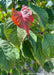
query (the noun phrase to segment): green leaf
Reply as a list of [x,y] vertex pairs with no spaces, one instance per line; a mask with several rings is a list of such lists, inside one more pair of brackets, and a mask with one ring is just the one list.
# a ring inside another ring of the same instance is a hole
[[[42,50],[42,46],[41,42],[42,42],[41,38],[36,36],[32,31],[29,31],[30,36],[29,39],[30,40],[25,40],[23,44],[23,49],[24,55],[30,58],[31,58],[33,52],[33,56],[39,61],[42,66],[43,66],[46,59],[46,57],[43,52]],[[32,53],[30,52],[32,49]],[[31,45],[31,46],[30,47],[30,45]]]
[[27,66],[27,67],[31,65],[31,60],[29,59],[26,60]]
[[0,8],[4,10],[5,11],[7,11],[7,9],[10,5],[12,2],[12,0],[0,0]]
[[2,11],[0,11],[0,21],[2,21],[3,15]]
[[37,1],[35,0],[31,0],[31,2],[35,3]]
[[22,45],[22,49],[25,56],[30,58],[33,59],[34,59],[33,54],[33,49],[31,44],[29,40],[25,40]]
[[54,30],[54,24],[49,24],[48,27],[49,29]]
[[[6,8],[10,7],[11,3],[12,4],[12,0],[6,0]],[[13,7],[14,6],[12,6],[12,7]]]
[[43,53],[42,46],[41,42],[43,41],[41,39],[38,35],[37,39],[36,48],[36,58],[40,63],[42,66],[43,66],[46,59],[46,56],[44,54],[46,53]]
[[54,16],[54,6],[51,7],[52,13]]
[[2,71],[2,75],[9,75],[4,71]]
[[1,75],[1,68],[0,70],[0,75]]
[[47,61],[46,63],[45,61],[44,68],[47,72],[50,72],[53,68],[53,63],[51,61]]
[[52,1],[54,5],[54,0],[52,0]]
[[0,0],[0,8],[4,10],[5,12],[6,10],[6,0]]
[[20,71],[21,71],[21,65],[19,65],[19,62],[16,66],[17,70]]
[[43,39],[42,44],[43,52],[47,58],[53,58],[54,56],[54,40],[53,42],[54,38],[54,35],[52,34],[45,34]]
[[50,8],[46,8],[46,10],[48,14],[49,17],[48,22],[50,24],[52,24],[54,19],[54,15],[52,14],[52,10]]
[[0,38],[5,39],[6,39],[4,32],[4,24],[2,23],[0,23]]
[[16,50],[15,46],[14,46],[10,43],[4,40],[0,40],[0,68],[6,71],[8,71],[12,68],[14,67],[16,60],[16,55],[15,50]]
[[12,70],[12,75],[20,75],[18,71],[15,69]]
[[39,16],[36,12],[37,11],[34,11],[32,7],[28,7],[31,11],[32,9],[32,15],[35,20],[40,21],[40,17]]
[[5,25],[4,30],[7,40],[11,42],[19,49],[21,42],[22,42],[26,35],[26,33],[23,29],[19,28],[17,28],[19,27],[15,25],[12,21],[13,20],[8,20],[10,21],[7,21]]
[[30,29],[29,33],[30,37],[29,35],[29,39],[31,43],[33,48],[34,56],[36,56],[36,47],[37,37]]
[[21,75],[25,75],[22,71]]
[[[39,22],[42,27],[46,26],[46,25],[48,22],[48,16],[47,12],[43,9],[42,9],[39,7],[34,5],[30,5],[30,7],[29,7],[32,11],[33,12],[39,16],[40,20]],[[35,17],[36,17],[36,16],[35,15]]]
[[20,6],[25,5],[27,6],[28,5],[28,1],[26,0],[27,1],[23,0],[18,0],[18,3]]
[[34,63],[33,66],[33,70],[36,72],[38,72],[39,66],[37,63]]
[[26,75],[30,74],[31,75],[29,70],[24,70],[26,71],[21,72],[21,75]]

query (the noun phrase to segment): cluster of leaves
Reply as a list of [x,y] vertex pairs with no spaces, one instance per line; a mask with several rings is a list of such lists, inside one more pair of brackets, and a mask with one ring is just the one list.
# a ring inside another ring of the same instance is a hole
[[[25,75],[26,73],[37,72],[39,67],[39,64],[35,61],[38,60],[38,61],[43,68],[48,72],[52,71],[50,70],[53,69],[53,65],[51,61],[50,62],[51,58],[54,58],[54,33],[52,33],[54,29],[54,4],[50,7],[51,6],[46,6],[46,5],[48,1],[46,0],[42,1],[44,0],[37,0],[39,1],[35,0],[15,0],[15,5],[15,9],[18,10],[20,10],[23,4],[24,5],[28,6],[28,8],[32,11],[34,20],[33,23],[30,28],[29,33],[29,39],[27,38],[26,33],[24,30],[19,28],[12,22],[11,17],[11,11],[10,13],[13,4],[12,1],[14,1],[14,0],[0,0],[0,10],[1,8],[0,13],[0,75],[6,75],[10,73],[12,73],[14,75],[21,75],[21,74]],[[54,2],[53,0],[52,0],[53,4]],[[33,64],[32,62],[33,60]],[[28,65],[25,65],[26,64]]]

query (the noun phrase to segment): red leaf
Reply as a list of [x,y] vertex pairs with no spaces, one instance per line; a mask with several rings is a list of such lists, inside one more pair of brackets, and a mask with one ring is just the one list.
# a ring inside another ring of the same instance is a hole
[[33,12],[29,10],[27,6],[23,5],[21,11],[16,11],[13,7],[12,9],[11,16],[12,20],[14,23],[15,24],[19,27],[23,29],[27,32],[27,35],[29,35],[29,29],[33,21],[32,13]]

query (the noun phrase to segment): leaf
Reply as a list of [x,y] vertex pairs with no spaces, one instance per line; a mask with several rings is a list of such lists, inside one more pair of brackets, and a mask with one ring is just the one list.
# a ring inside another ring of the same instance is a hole
[[18,0],[18,4],[21,6],[24,5],[28,6],[28,1],[26,0],[27,1],[23,0]]
[[43,9],[42,9],[39,7],[34,5],[30,5],[29,9],[30,8],[31,11],[32,9],[32,13],[33,12],[39,16],[40,20],[39,22],[42,27],[46,26],[46,25],[48,22],[48,16],[47,12]]
[[33,49],[32,46],[29,40],[25,40],[22,45],[22,49],[25,57],[30,57],[28,58],[34,59],[33,55],[33,51],[32,53]]
[[22,71],[21,75],[25,75],[26,73],[25,72],[23,73]]
[[1,68],[0,70],[0,75],[1,75]]
[[10,43],[4,40],[0,40],[0,68],[6,71],[8,71],[14,67],[16,60],[16,55],[15,50],[16,50],[15,46],[14,46]]
[[[26,57],[32,58],[34,60],[33,57],[35,57],[39,62],[43,66],[46,59],[46,56],[44,54],[42,50],[42,45],[41,43],[42,41],[40,37],[38,37],[32,31],[29,31],[30,34],[29,40],[25,40],[23,44],[23,49],[22,50],[23,50],[23,52]],[[33,56],[33,57],[30,56]],[[30,52],[30,51],[32,51]],[[33,52],[31,53],[31,52]],[[32,55],[32,54],[34,54]],[[30,45],[31,45],[31,46]]]
[[52,0],[52,1],[54,5],[54,0]]
[[34,63],[33,66],[33,70],[36,72],[38,72],[39,66],[37,63]]
[[30,29],[29,33],[30,35],[29,40],[31,43],[33,50],[34,57],[38,60],[41,65],[43,66],[46,59],[46,57],[42,50],[42,42],[41,44],[42,41],[40,36],[36,36]]
[[15,69],[13,69],[12,72],[13,75],[19,75],[19,72]]
[[6,75],[8,74],[4,71],[2,71],[2,75]]
[[46,56],[44,54],[46,53],[43,53],[42,46],[41,42],[43,41],[41,39],[38,35],[36,45],[36,58],[42,66],[43,66],[46,59]]
[[48,28],[54,30],[54,24],[50,24],[49,23]]
[[54,56],[54,41],[53,41],[54,39],[54,35],[52,34],[47,34],[49,33],[45,34],[43,39],[42,44],[43,52],[47,58],[53,58]]
[[46,10],[48,14],[49,17],[48,22],[50,24],[52,24],[54,19],[54,14],[53,16],[52,12],[50,8],[46,8]]
[[29,34],[29,29],[33,21],[32,13],[33,12],[29,10],[27,6],[23,5],[21,11],[16,11],[13,7],[12,9],[11,16],[12,20],[14,23],[16,25],[20,28],[24,29],[26,32],[28,36]]
[[54,16],[54,6],[51,7],[52,13]]
[[6,0],[6,8],[10,7],[11,3],[12,5],[12,0]]
[[33,18],[37,20],[38,21],[40,21],[40,18],[39,15],[36,13],[37,12],[32,9],[34,8],[28,7],[32,12],[32,14]]
[[45,61],[44,68],[47,72],[50,72],[53,68],[53,63],[51,61],[47,61],[46,63]]
[[35,3],[37,1],[35,0],[31,0],[31,2]]
[[37,37],[30,29],[29,34],[30,34],[29,39],[32,45],[34,53],[34,56],[36,56],[36,47]]
[[5,39],[6,39],[4,32],[4,24],[2,23],[0,23],[0,38]]
[[7,40],[11,42],[19,49],[21,43],[25,37],[26,36],[26,32],[22,29],[18,28],[12,21],[13,20],[8,20],[5,25],[4,30]]
[[20,71],[21,71],[21,65],[19,65],[19,62],[16,66],[17,70]]
[[35,22],[31,25],[30,29],[33,33],[37,34],[44,31],[44,27],[41,27],[37,21],[33,21]]
[[9,7],[12,2],[12,0],[0,0],[0,8],[5,11],[7,12],[7,8]]
[[2,21],[3,15],[2,10],[1,12],[1,7],[0,10],[0,21]]
[[5,12],[6,10],[6,0],[0,0],[0,8],[4,10]]
[[36,21],[40,21],[40,18],[37,13],[35,13],[32,9],[33,13],[32,15],[33,17]]

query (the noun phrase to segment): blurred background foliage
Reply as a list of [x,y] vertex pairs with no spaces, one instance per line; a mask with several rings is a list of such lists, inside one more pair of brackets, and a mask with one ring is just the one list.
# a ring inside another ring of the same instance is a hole
[[[26,75],[26,73],[34,73],[38,72],[40,65],[48,72],[50,72],[54,67],[52,61],[51,63],[51,58],[54,58],[54,33],[51,32],[54,31],[54,0],[0,0],[0,75],[11,75],[9,74],[16,75]],[[33,15],[34,20],[30,28],[29,33],[30,34],[29,39],[27,38],[26,33],[23,29],[21,29],[16,26],[15,25],[12,21],[11,18],[11,10],[13,6],[13,1],[15,4],[15,9],[18,11],[20,11],[22,7],[22,5],[26,5],[32,12],[32,17]],[[26,37],[25,38],[25,39],[22,38]]]

